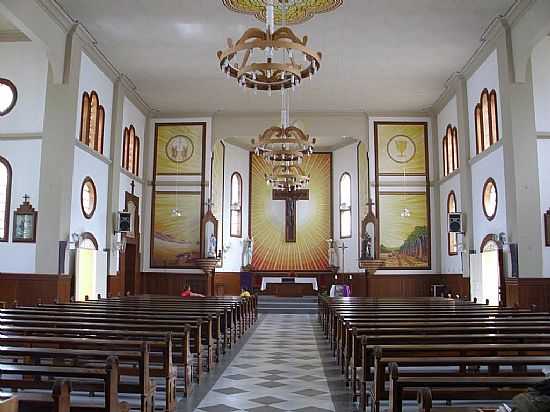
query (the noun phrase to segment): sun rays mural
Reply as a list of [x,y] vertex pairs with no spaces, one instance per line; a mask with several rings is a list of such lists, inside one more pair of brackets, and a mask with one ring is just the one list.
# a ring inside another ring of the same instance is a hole
[[[158,268],[183,268],[196,266],[192,261],[200,257],[201,192],[155,192],[153,203],[153,232],[151,246],[151,267]],[[174,216],[173,209],[181,211],[181,216]]]
[[265,175],[270,172],[269,167],[263,159],[255,155],[251,155],[250,163],[251,177],[250,215],[251,235],[254,240],[254,251],[252,265],[255,271],[313,271],[328,270],[327,245],[326,240],[332,237],[331,229],[332,225],[331,211],[332,167],[332,157],[330,153],[315,153],[304,159],[303,169],[305,173],[311,176],[309,188],[309,200],[299,200],[296,204],[296,242],[285,242],[285,201],[272,200],[273,193],[271,187],[265,183]]

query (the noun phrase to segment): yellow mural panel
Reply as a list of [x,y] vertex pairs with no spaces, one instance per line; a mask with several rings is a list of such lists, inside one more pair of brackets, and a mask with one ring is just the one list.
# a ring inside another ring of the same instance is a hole
[[303,169],[305,173],[311,176],[309,191],[309,200],[303,200],[297,201],[296,243],[285,242],[285,201],[272,200],[272,189],[265,181],[265,175],[270,173],[270,168],[262,158],[251,154],[251,186],[250,215],[251,235],[254,240],[254,248],[252,264],[254,270],[265,271],[319,271],[328,269],[327,244],[326,240],[332,237],[331,218],[332,157],[330,153],[316,153],[304,159]]
[[155,192],[153,202],[151,257],[151,268],[185,268],[194,266],[193,260],[200,257],[200,228],[202,204],[200,192]]
[[155,175],[202,175],[204,164],[204,150],[206,135],[206,123],[163,123],[161,124],[156,124],[155,137]]
[[[392,192],[379,193],[379,212],[381,259],[385,260],[387,268],[403,268],[426,269],[430,268],[430,250],[429,207],[427,195],[423,192],[407,192],[400,193]],[[410,216],[402,216],[405,209],[409,212]]]
[[427,171],[427,123],[375,123],[375,141],[377,157],[377,170],[379,175],[426,175]]

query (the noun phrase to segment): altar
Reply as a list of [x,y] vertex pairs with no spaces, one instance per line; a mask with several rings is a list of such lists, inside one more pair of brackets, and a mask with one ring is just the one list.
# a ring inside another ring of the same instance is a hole
[[260,290],[265,294],[284,297],[290,297],[313,296],[318,292],[318,285],[317,278],[313,277],[263,277],[262,280]]

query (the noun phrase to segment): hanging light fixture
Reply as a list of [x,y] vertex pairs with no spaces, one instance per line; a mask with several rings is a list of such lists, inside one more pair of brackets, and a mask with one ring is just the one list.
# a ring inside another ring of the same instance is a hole
[[283,9],[285,14],[288,4],[288,0],[264,0],[265,6],[266,25],[265,30],[258,28],[248,28],[236,43],[230,38],[227,42],[228,48],[217,52],[221,71],[229,78],[236,79],[240,87],[263,91],[270,93],[274,90],[293,88],[299,85],[302,79],[311,78],[320,68],[321,52],[315,52],[307,46],[308,40],[307,35],[300,39],[287,25],[284,17],[280,28],[275,29],[275,3]]

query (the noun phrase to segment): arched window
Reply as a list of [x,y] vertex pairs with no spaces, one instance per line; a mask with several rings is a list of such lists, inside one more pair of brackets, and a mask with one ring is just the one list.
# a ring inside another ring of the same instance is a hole
[[450,174],[459,168],[458,153],[458,143],[457,128],[449,124],[447,127],[445,135],[443,138],[442,146],[443,148],[443,165],[444,177]]
[[17,101],[17,95],[18,97],[17,89],[13,83],[9,80],[4,78],[0,78],[0,117],[6,115],[11,112],[15,105]]
[[123,144],[122,163],[122,167],[126,170],[135,175],[139,175],[140,142],[135,133],[135,129],[133,125],[129,127],[124,129]]
[[[458,252],[457,233],[448,232],[448,255],[451,256],[457,255]],[[453,213],[457,212],[457,205],[456,196],[454,192],[455,191],[451,191],[448,196],[447,205],[447,213]]]
[[84,92],[82,100],[81,123],[80,137],[79,141],[101,154],[103,154],[104,142],[104,134],[105,112],[104,108],[100,104],[99,98],[96,92],[92,91],[89,95],[88,92]]
[[341,176],[339,184],[339,192],[340,204],[339,208],[340,212],[340,238],[350,238],[352,235],[352,216],[351,201],[351,178],[350,174],[346,172]]
[[12,171],[10,163],[0,155],[0,242],[7,242],[9,239],[9,225],[10,211],[11,193]]
[[239,173],[234,172],[231,177],[230,209],[230,237],[242,237],[242,179]]
[[480,102],[476,105],[474,115],[475,119],[476,141],[476,150],[478,154],[484,151],[499,141],[498,122],[497,95],[495,89],[490,92],[485,88],[481,93]]

